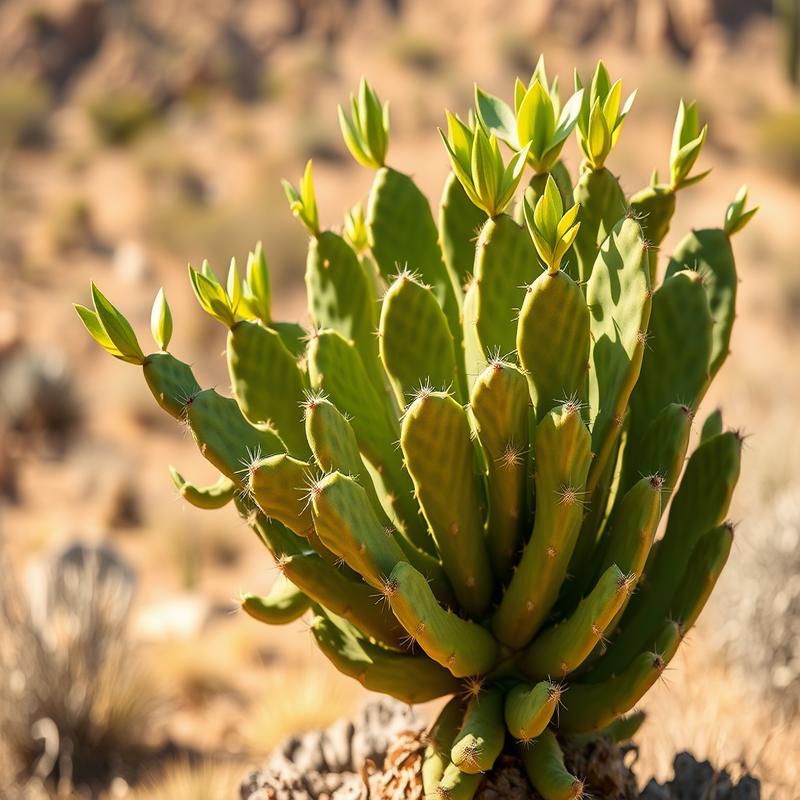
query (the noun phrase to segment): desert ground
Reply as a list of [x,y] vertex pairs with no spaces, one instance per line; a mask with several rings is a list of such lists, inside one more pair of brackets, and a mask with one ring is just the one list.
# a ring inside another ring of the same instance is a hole
[[[146,754],[105,789],[105,797],[188,798],[232,796],[247,766],[258,764],[284,736],[348,715],[367,695],[318,655],[302,622],[279,628],[264,627],[236,611],[239,591],[266,592],[277,574],[268,554],[231,509],[202,513],[177,498],[166,464],[202,483],[213,476],[186,433],[154,405],[138,370],[109,358],[84,334],[71,303],[87,303],[90,278],[121,307],[144,339],[154,294],[163,285],[176,319],[172,350],[196,367],[202,383],[228,392],[223,331],[203,314],[191,293],[185,267],[207,258],[220,273],[262,239],[273,274],[277,317],[307,323],[303,285],[305,233],[288,209],[279,179],[298,179],[306,159],[313,156],[321,219],[334,228],[367,193],[372,174],[352,161],[341,142],[335,110],[364,74],[392,107],[390,163],[413,174],[436,205],[447,167],[436,127],[444,124],[444,107],[464,113],[471,102],[473,82],[508,99],[516,73],[527,79],[540,52],[568,89],[574,66],[587,75],[598,57],[638,95],[610,164],[630,193],[646,185],[653,167],[665,169],[678,99],[696,99],[710,134],[700,165],[710,177],[681,193],[665,255],[688,228],[720,225],[725,206],[744,182],[760,212],[735,241],[741,284],[732,353],[703,408],[722,407],[727,424],[748,433],[744,467],[731,515],[738,524],[735,549],[719,590],[683,652],[643,704],[652,717],[643,727],[635,770],[640,779],[666,776],[675,752],[686,748],[722,767],[755,772],[769,799],[792,800],[800,796],[800,592],[800,512],[787,525],[796,532],[783,578],[765,570],[765,553],[775,544],[777,505],[800,499],[800,256],[800,97],[783,76],[774,21],[756,12],[734,27],[674,2],[685,35],[680,48],[663,35],[663,21],[643,11],[633,34],[620,20],[627,3],[570,3],[552,17],[523,3],[340,2],[327,5],[185,0],[106,3],[7,1],[0,8],[0,539],[21,591],[38,591],[42,563],[75,541],[108,543],[135,571],[135,587],[122,672],[137,693],[126,736]],[[782,642],[765,645],[743,616],[743,591],[766,596],[764,615],[788,615]],[[7,365],[41,364],[60,380],[45,398],[17,397],[21,379]],[[67,414],[62,431],[43,431],[37,403]],[[599,5],[607,22],[595,32],[569,23]],[[757,669],[737,655],[752,634],[752,650],[766,647]],[[0,787],[11,784],[14,767],[0,761]],[[565,161],[575,171],[580,158],[571,140]]]

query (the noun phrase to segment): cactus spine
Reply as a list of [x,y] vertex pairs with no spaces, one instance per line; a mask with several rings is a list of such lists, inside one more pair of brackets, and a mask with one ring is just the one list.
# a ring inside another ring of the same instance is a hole
[[[201,307],[228,330],[227,358],[234,398],[200,387],[189,367],[168,352],[174,320],[162,291],[153,306],[150,325],[158,350],[146,356],[125,317],[93,286],[91,307],[75,307],[92,337],[115,358],[139,366],[158,405],[188,427],[201,452],[221,473],[216,484],[195,487],[172,468],[173,482],[187,501],[201,508],[220,508],[231,500],[276,560],[283,576],[267,596],[243,595],[242,608],[256,620],[283,625],[311,611],[313,639],[335,667],[370,688],[414,703],[453,694],[433,728],[421,775],[429,798],[470,798],[510,738],[526,745],[522,756],[532,783],[546,800],[570,800],[583,796],[583,783],[564,767],[559,738],[600,735],[631,736],[642,715],[625,716],[658,678],[704,606],[731,548],[732,528],[724,521],[739,472],[741,437],[724,429],[718,412],[707,419],[700,443],[683,469],[692,421],[710,382],[726,359],[735,312],[737,280],[731,238],[751,217],[744,190],[733,201],[721,227],[695,230],[680,243],[660,280],[656,248],[669,227],[678,191],[704,177],[691,174],[705,139],[694,105],[680,104],[666,184],[657,181],[628,199],[605,164],[631,106],[603,66],[563,104],[541,61],[529,82],[516,81],[513,106],[476,88],[476,109],[464,121],[450,113],[442,137],[451,166],[436,222],[426,199],[409,176],[387,165],[389,112],[365,80],[339,117],[346,145],[358,162],[377,172],[364,213],[358,205],[346,217],[343,236],[321,227],[310,162],[298,188],[284,184],[291,209],[309,231],[306,283],[314,334],[273,318],[269,274],[261,245],[250,254],[243,279],[233,263],[224,284],[207,263],[189,276]],[[574,129],[584,160],[574,186],[560,152]],[[654,544],[656,528],[675,486],[664,537]]]

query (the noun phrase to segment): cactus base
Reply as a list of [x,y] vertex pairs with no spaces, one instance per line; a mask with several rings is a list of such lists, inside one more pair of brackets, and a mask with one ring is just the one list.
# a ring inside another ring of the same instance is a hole
[[[368,703],[352,720],[339,720],[326,729],[293,736],[278,747],[263,768],[249,773],[240,785],[241,800],[415,800],[428,800],[422,786],[422,762],[427,741],[423,719],[406,705],[388,698]],[[662,784],[652,778],[641,792],[629,765],[634,749],[604,737],[575,743],[564,748],[567,769],[584,779],[586,796],[601,800],[704,800],[713,785],[720,800],[761,800],[760,781],[748,773],[734,779],[724,770],[715,769],[708,761],[699,762],[688,752],[678,753],[673,762],[674,777]],[[476,800],[543,800],[530,783],[523,762],[518,753],[509,751],[501,754],[492,770],[483,776],[475,795]]]

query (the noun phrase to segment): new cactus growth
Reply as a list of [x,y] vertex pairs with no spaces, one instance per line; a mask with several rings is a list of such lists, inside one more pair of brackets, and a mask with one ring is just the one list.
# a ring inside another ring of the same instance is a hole
[[[387,165],[389,113],[365,80],[340,119],[346,145],[359,163],[377,171],[368,202],[348,213],[342,236],[321,226],[309,161],[299,189],[284,184],[291,208],[310,235],[305,277],[313,332],[274,319],[266,257],[260,244],[250,255],[243,280],[233,263],[224,285],[207,264],[189,274],[201,307],[227,328],[227,356],[233,399],[200,387],[188,366],[169,353],[173,319],[163,291],[158,292],[150,323],[158,351],[146,356],[124,316],[93,286],[93,307],[76,307],[90,333],[113,357],[140,366],[158,404],[189,429],[202,454],[221,472],[217,484],[197,487],[171,469],[180,495],[200,508],[218,508],[232,501],[274,557],[283,577],[268,595],[242,595],[242,609],[259,621],[281,625],[311,612],[313,638],[334,665],[369,688],[413,703],[453,694],[433,728],[421,776],[430,799],[470,798],[503,749],[521,742],[529,778],[545,800],[580,798],[583,779],[567,772],[560,747],[566,737],[632,734],[642,717],[627,715],[664,669],[701,611],[729,553],[733,528],[724,521],[739,472],[741,441],[714,413],[683,470],[693,418],[711,381],[728,354],[738,284],[730,238],[752,215],[742,190],[718,229],[695,230],[681,242],[659,278],[657,250],[669,226],[678,191],[704,177],[690,174],[706,138],[694,105],[681,103],[673,139],[669,184],[654,183],[628,199],[606,163],[631,106],[602,64],[563,106],[541,63],[528,83],[517,82],[512,106],[476,88],[476,109],[463,120],[449,113],[442,136],[451,166],[436,224],[428,202],[409,176]],[[574,130],[584,159],[574,179],[561,159],[563,145]],[[662,539],[655,531],[674,489]]]

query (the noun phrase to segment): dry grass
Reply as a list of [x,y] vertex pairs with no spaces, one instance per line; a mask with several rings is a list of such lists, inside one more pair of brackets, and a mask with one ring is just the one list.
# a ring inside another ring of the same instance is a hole
[[236,647],[228,631],[208,632],[198,639],[176,640],[169,639],[146,647],[145,658],[148,670],[170,696],[174,705],[204,709],[215,699],[225,695],[236,694],[237,677],[248,660],[242,657],[242,651]]
[[[221,272],[232,254],[240,257],[262,237],[276,277],[275,311],[278,318],[293,318],[292,291],[302,282],[304,231],[291,219],[276,179],[297,176],[300,166],[292,161],[316,150],[342,152],[334,112],[362,72],[374,79],[393,107],[392,164],[410,170],[436,203],[444,161],[434,126],[442,122],[442,107],[461,112],[471,102],[473,77],[507,96],[513,71],[527,76],[539,52],[520,11],[513,3],[501,16],[484,1],[468,12],[458,7],[458,25],[445,26],[449,2],[440,7],[409,2],[410,15],[393,36],[375,35],[375,20],[368,15],[351,19],[347,37],[339,48],[321,48],[303,37],[277,57],[268,74],[272,102],[243,107],[208,94],[189,115],[185,109],[150,126],[146,107],[105,108],[113,138],[136,134],[130,149],[98,147],[83,110],[77,109],[86,131],[76,128],[73,112],[45,118],[49,98],[0,85],[0,118],[13,122],[13,141],[36,139],[44,121],[53,133],[51,154],[24,153],[5,162],[0,207],[8,215],[0,233],[0,271],[8,278],[10,305],[40,341],[61,343],[79,371],[87,405],[86,447],[118,459],[135,451],[145,536],[124,535],[125,551],[135,559],[141,576],[141,602],[154,605],[189,585],[215,599],[232,597],[240,586],[265,594],[269,559],[227,509],[196,523],[196,514],[177,520],[165,462],[174,461],[199,480],[208,476],[190,460],[191,441],[162,435],[172,422],[156,409],[139,372],[103,358],[76,328],[67,300],[83,298],[90,275],[137,313],[137,330],[146,331],[152,290],[165,283],[176,320],[175,352],[198,367],[204,385],[228,386],[222,358],[210,375],[207,354],[219,353],[223,337],[193,304],[184,279],[185,261],[208,257]],[[704,113],[713,114],[712,138],[703,159],[715,169],[712,180],[681,194],[674,234],[690,225],[718,224],[721,208],[738,185],[746,180],[762,211],[735,243],[741,257],[742,298],[733,354],[711,399],[724,399],[727,418],[758,433],[749,448],[734,515],[757,514],[767,495],[797,477],[797,187],[785,179],[797,171],[796,107],[781,108],[776,85],[736,53],[737,63],[716,78],[659,56],[603,45],[602,54],[614,73],[642,89],[611,165],[616,170],[628,156],[642,182],[655,162],[663,165],[669,148],[669,126],[679,95],[700,93]],[[255,757],[289,734],[350,714],[363,696],[360,686],[338,674],[316,651],[302,626],[268,629],[251,621],[218,619],[186,640],[147,644],[145,666],[169,697],[157,734],[210,752],[251,750]],[[675,751],[688,746],[722,764],[742,759],[767,781],[767,797],[797,800],[798,727],[774,725],[769,706],[721,666],[699,631],[645,704],[652,714],[643,731],[639,774],[665,776]],[[32,458],[23,483],[24,508],[9,509],[16,555],[43,548],[56,522],[104,526],[108,481],[91,477],[109,471],[104,461],[86,483],[93,489],[82,494],[70,489],[81,466],[73,456],[58,465]],[[126,240],[141,244],[148,257],[146,278],[126,281],[110,269],[111,259],[88,250],[59,253],[40,272],[47,280],[36,286],[19,266],[41,263],[39,236],[54,234],[45,217],[57,209],[66,187],[85,196],[101,241],[113,247]],[[367,189],[371,176],[349,160],[315,164],[324,224],[332,224]],[[196,798],[206,782],[216,787],[217,762],[178,763],[136,791],[136,797]],[[561,69],[562,87],[571,83],[566,66],[601,54],[587,48],[577,53],[544,36],[550,70]],[[73,166],[59,162],[65,146],[80,154],[80,180]],[[764,307],[764,286],[784,305]],[[782,278],[772,269],[780,256],[787,264]],[[573,142],[567,147],[575,170],[578,162]],[[761,158],[771,171],[759,171],[753,157]],[[226,783],[216,797],[234,796]],[[225,566],[242,549],[235,569]],[[786,334],[793,313],[794,338]]]
[[218,800],[235,797],[244,769],[243,764],[233,761],[221,762],[206,760],[196,763],[185,760],[169,764],[158,774],[146,780],[129,795],[131,800]]
[[642,707],[650,715],[637,739],[640,749],[640,757],[636,769],[638,776],[645,781],[651,774],[663,780],[670,776],[673,756],[683,750],[689,750],[699,759],[707,758],[716,768],[727,768],[734,773],[747,769],[762,780],[764,800],[797,800],[800,789],[800,762],[792,755],[800,752],[800,719],[779,724],[768,703],[760,699],[755,689],[733,675],[720,664],[716,655],[705,643],[701,628],[686,642],[661,681],[646,697]]
[[4,552],[0,551],[3,580],[0,584],[0,721],[2,758],[22,784],[48,782],[66,794],[76,787],[100,787],[137,759],[156,699],[139,670],[125,634],[131,595],[131,579],[112,563],[109,567],[91,552],[82,560],[65,560],[51,567],[32,604],[18,583]]
[[283,666],[270,670],[268,687],[262,699],[250,714],[246,724],[246,740],[252,752],[265,754],[285,738],[315,728],[323,728],[342,717],[352,716],[359,702],[363,702],[363,693],[355,682],[337,673],[329,664],[313,661],[307,664],[299,663],[287,668]]

